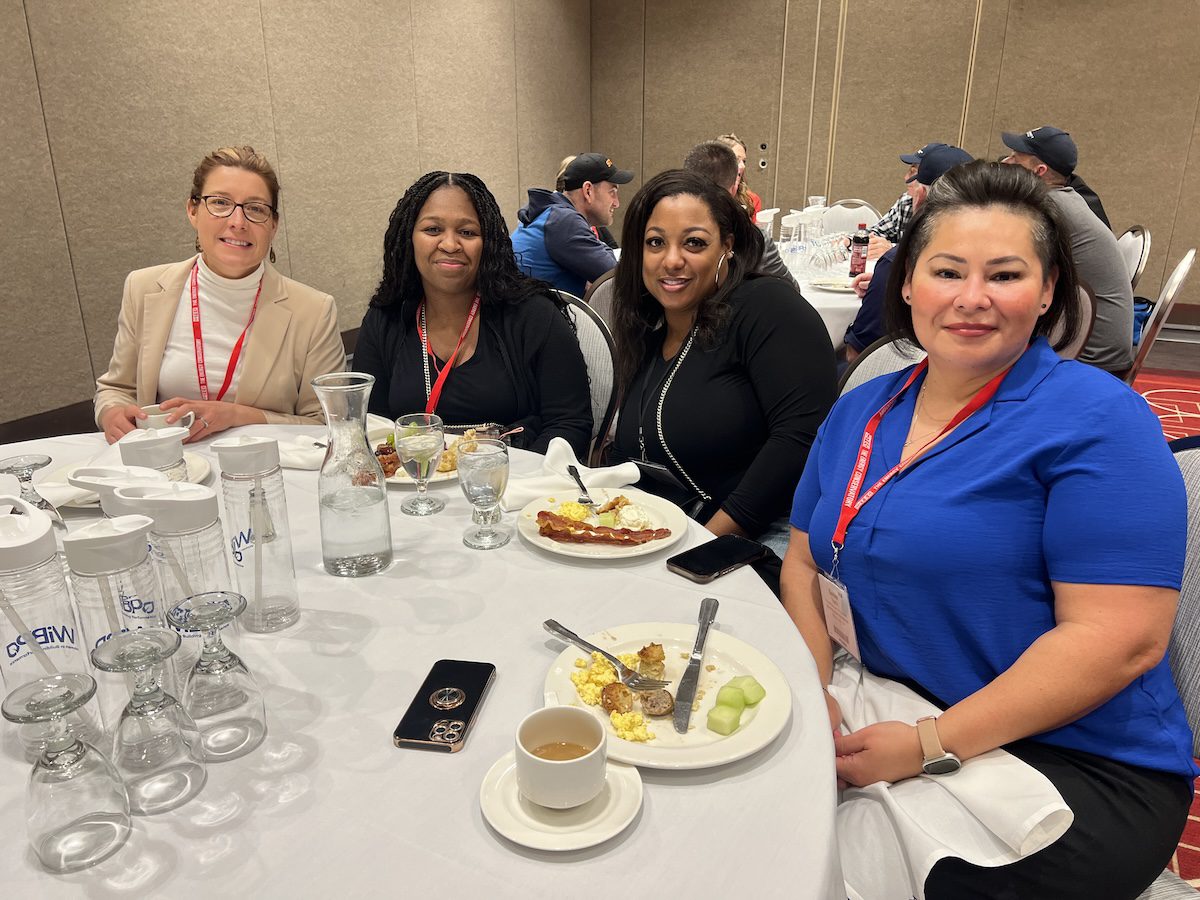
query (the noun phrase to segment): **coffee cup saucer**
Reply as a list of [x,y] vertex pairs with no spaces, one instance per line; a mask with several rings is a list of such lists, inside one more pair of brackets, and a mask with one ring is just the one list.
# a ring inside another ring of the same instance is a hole
[[626,828],[641,809],[643,790],[640,775],[636,767],[608,760],[605,786],[596,798],[580,806],[563,810],[552,809],[532,803],[518,792],[515,753],[510,750],[492,766],[481,784],[480,803],[484,818],[502,836],[518,844],[534,849],[560,851],[584,849],[606,841]]

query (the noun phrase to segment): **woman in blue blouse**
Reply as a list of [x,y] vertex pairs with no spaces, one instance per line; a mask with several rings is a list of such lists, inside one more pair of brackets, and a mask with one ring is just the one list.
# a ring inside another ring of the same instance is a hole
[[[782,582],[784,602],[828,683],[834,665],[820,590],[830,573],[847,593],[862,662],[871,673],[906,683],[945,711],[926,723],[884,721],[835,738],[838,777],[853,786],[952,771],[963,761],[1000,746],[1047,776],[1074,812],[1074,825],[1052,846],[1008,866],[983,868],[950,857],[935,864],[925,883],[925,897],[1136,897],[1168,862],[1186,818],[1194,775],[1191,736],[1165,655],[1182,577],[1186,528],[1185,489],[1158,425],[1142,398],[1104,372],[1057,357],[1045,336],[1055,332],[1065,344],[1080,325],[1074,318],[1075,277],[1066,235],[1039,182],[1013,167],[974,161],[942,176],[900,242],[885,301],[893,329],[926,349],[929,363],[872,380],[839,400],[819,433],[795,496]],[[833,727],[842,724],[837,702],[828,698]]]

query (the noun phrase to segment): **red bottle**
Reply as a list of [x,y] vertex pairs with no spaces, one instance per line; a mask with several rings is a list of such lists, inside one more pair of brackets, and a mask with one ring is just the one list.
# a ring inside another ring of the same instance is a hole
[[856,232],[851,238],[849,269],[849,275],[853,277],[863,273],[866,267],[870,235],[866,230],[866,223],[860,223]]

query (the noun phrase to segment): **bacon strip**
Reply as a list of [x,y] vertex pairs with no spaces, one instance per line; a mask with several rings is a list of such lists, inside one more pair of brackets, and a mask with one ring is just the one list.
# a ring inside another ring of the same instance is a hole
[[575,543],[634,546],[670,536],[670,528],[646,529],[613,528],[606,526],[593,525],[564,517],[547,510],[537,512],[536,520],[540,534],[555,541],[565,543]]

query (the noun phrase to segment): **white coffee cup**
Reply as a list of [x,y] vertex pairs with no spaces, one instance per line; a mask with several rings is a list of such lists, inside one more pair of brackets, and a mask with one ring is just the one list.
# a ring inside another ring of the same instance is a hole
[[[577,707],[551,706],[532,712],[522,720],[516,731],[515,746],[516,773],[519,791],[528,800],[538,805],[556,809],[566,809],[582,805],[598,796],[604,788],[607,768],[606,731],[601,721],[588,711]],[[577,745],[587,752],[569,759],[549,759],[534,754],[538,748],[557,744]]]
[[157,404],[140,407],[146,414],[146,419],[136,419],[136,427],[144,429],[157,429],[174,426],[190,428],[196,419],[194,413],[190,411],[168,427],[167,418],[173,414],[172,410],[165,411]]

